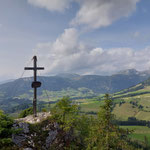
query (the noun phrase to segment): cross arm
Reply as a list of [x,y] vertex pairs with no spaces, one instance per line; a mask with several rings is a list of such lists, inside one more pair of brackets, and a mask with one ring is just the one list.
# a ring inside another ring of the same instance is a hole
[[37,67],[37,70],[44,70],[44,67]]
[[37,68],[31,67],[25,67],[24,70],[44,70],[44,67],[35,67]]
[[34,70],[34,68],[32,67],[25,67],[24,70]]

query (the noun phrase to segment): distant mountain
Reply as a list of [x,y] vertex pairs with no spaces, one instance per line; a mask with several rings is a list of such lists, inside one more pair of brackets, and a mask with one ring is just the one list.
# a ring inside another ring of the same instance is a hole
[[128,70],[123,70],[119,72],[118,73],[118,74],[131,75],[140,74],[140,72],[134,69],[126,69]]
[[129,75],[133,75],[146,76],[146,77],[150,75],[150,70],[142,71],[138,71],[135,69],[126,69],[128,70],[123,70],[117,73],[118,74]]
[[80,75],[76,74],[67,73],[63,73],[61,74],[57,74],[56,76],[64,78],[70,78],[71,79],[80,77]]
[[[137,84],[149,78],[150,76],[150,72],[140,72],[133,69],[129,69],[131,70],[126,70],[118,73],[111,76],[90,75],[86,75],[68,74],[62,74],[54,76],[44,77],[46,76],[38,77],[38,80],[42,82],[42,87],[38,89],[40,95],[41,94],[43,90],[52,91],[56,91],[54,92],[65,90],[69,89],[68,88],[72,89],[77,90],[80,88],[85,88],[90,90],[97,94],[110,93],[118,92],[119,91],[128,88]],[[28,78],[23,78],[19,79],[0,85],[0,91],[1,97],[12,97],[24,94],[32,94],[31,83],[33,79],[30,77]]]
[[8,80],[0,81],[0,84],[2,84],[14,81],[14,79],[10,79]]

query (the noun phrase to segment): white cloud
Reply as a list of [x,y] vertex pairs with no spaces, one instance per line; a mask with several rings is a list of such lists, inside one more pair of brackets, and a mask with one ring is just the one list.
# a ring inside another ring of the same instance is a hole
[[[39,56],[42,63],[46,68],[45,72],[51,74],[55,74],[63,72],[73,72],[83,74],[88,74],[86,73],[94,74],[98,74],[113,73],[120,70],[124,69],[135,68],[141,70],[148,69],[150,66],[150,62],[147,54],[150,49],[149,47],[143,50],[139,51],[129,48],[113,48],[106,50],[100,47],[92,47],[88,46],[83,43],[78,41],[78,32],[75,28],[71,28],[65,30],[63,34],[56,39],[53,43],[39,43],[36,48]],[[93,29],[104,27],[110,25],[115,21],[123,17],[128,17],[132,12],[136,10],[136,4],[141,0],[54,0],[56,1],[48,0],[28,0],[29,3],[42,8],[45,8],[50,11],[59,11],[61,12],[68,8],[69,8],[71,2],[74,1],[78,3],[80,7],[78,13],[77,11],[76,17],[72,20],[71,25],[83,25],[88,28]],[[138,37],[140,32],[135,32],[133,36]]]
[[76,29],[72,28],[69,29],[66,29],[62,35],[56,39],[56,41],[52,43],[43,43],[37,45],[38,54],[40,58],[41,61],[42,59],[42,65],[44,65],[46,70],[45,69],[46,73],[51,74],[55,74],[64,72],[68,72],[84,74],[109,74],[125,69],[134,68],[138,70],[145,70],[150,68],[150,62],[149,58],[150,54],[150,47],[148,47],[142,50],[138,51],[131,48],[113,48],[105,50],[105,49],[99,47],[97,48],[92,48],[78,41],[78,33]]
[[90,28],[94,29],[107,26],[111,24],[115,21],[123,17],[128,17],[136,8],[136,3],[140,0],[78,0],[80,5],[80,9],[77,13],[76,17],[72,20],[71,24],[74,25],[83,25],[81,24],[88,26],[88,28]]
[[69,6],[69,5],[72,0],[28,0],[29,3],[35,6],[42,8],[44,8],[50,11],[57,11],[61,12],[70,7]]
[[85,25],[85,27],[94,29],[107,26],[112,24],[115,21],[123,17],[128,17],[134,10],[135,12],[137,2],[141,1],[139,0],[28,0],[28,3],[41,8],[44,8],[50,11],[57,11],[62,12],[66,9],[74,2],[78,3],[80,8],[77,12],[76,17],[71,21],[71,25]]

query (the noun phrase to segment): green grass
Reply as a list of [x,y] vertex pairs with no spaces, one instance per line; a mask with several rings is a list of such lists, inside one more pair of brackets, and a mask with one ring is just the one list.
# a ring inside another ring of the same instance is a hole
[[128,103],[124,103],[124,105],[123,103],[120,107],[119,104],[116,105],[113,111],[113,114],[115,114],[116,118],[120,120],[128,120],[128,117],[132,117],[131,116],[135,117],[135,116],[138,112],[139,111],[138,108],[134,107],[133,106],[132,104]]
[[[135,89],[139,86],[141,86],[141,84],[140,84],[136,86],[128,89],[126,89],[112,95],[113,99],[113,102],[117,104],[113,111],[114,114],[116,115],[117,119],[123,120],[127,120],[129,116],[130,117],[135,117],[140,120],[145,120],[149,121],[150,119],[150,93],[143,93],[146,92],[150,92],[150,86],[143,86],[142,89]],[[122,101],[125,102],[124,104],[120,105],[118,104]],[[136,104],[133,104],[134,103]]]
[[144,142],[145,137],[147,137],[149,145],[150,145],[150,134],[140,134],[134,133],[131,135],[130,136],[132,139]]
[[80,105],[79,105],[81,109],[81,111],[85,112],[89,112],[93,111],[94,112],[98,112],[100,108],[100,105],[103,105],[104,101],[99,101],[91,99],[83,99],[85,100],[80,101],[82,100],[76,102],[80,102]]
[[135,131],[129,136],[129,137],[133,138],[132,139],[144,142],[145,135],[147,138],[150,145],[150,128],[149,128],[145,126],[120,126],[121,128],[125,129],[129,128],[127,129]]
[[[114,115],[115,113],[116,118],[120,120],[128,120],[128,117],[135,117],[139,120],[145,120],[149,121],[150,119],[150,95],[149,93],[147,94],[137,95],[130,97],[125,97],[114,99],[113,98],[113,102],[115,105],[113,112]],[[103,105],[103,100],[94,100],[94,98],[92,99],[83,99],[75,101],[80,103],[81,111],[85,112],[89,112],[94,111],[92,112],[97,112],[99,111],[99,107],[102,103]],[[144,92],[142,91],[146,90],[144,91],[150,90],[150,87],[145,87],[145,89],[143,89],[139,90],[137,93],[140,91]],[[134,93],[136,93],[135,91]],[[121,106],[120,104],[121,102]]]
[[94,103],[82,104],[80,105],[81,109],[81,111],[87,112],[92,111],[97,112],[99,109],[99,104],[96,103],[96,102]]

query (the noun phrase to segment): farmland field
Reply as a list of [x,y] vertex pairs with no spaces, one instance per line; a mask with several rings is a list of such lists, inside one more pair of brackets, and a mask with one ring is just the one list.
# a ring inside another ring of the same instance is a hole
[[150,128],[149,128],[145,126],[120,126],[121,128],[126,129],[133,130],[133,132],[130,136],[132,139],[144,142],[145,135],[147,137],[149,145],[150,145]]

